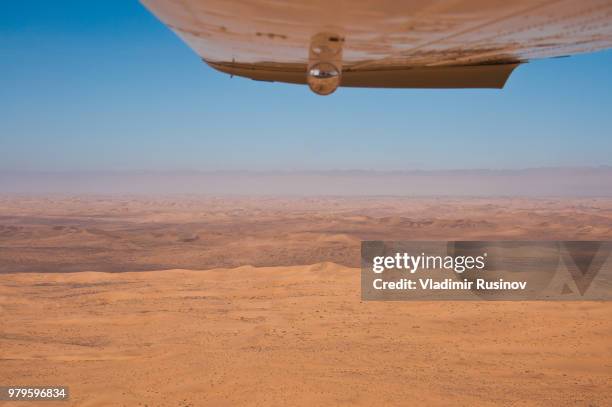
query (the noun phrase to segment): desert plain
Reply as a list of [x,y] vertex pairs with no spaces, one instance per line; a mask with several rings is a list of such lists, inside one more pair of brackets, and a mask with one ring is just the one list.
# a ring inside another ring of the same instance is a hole
[[[609,240],[612,236],[612,198],[561,198],[227,197],[6,196],[0,199],[0,385],[69,386],[70,401],[37,403],[47,406],[158,406],[314,405],[593,406],[612,406],[612,302],[365,302],[360,299],[359,250],[361,240],[468,240],[472,239],[547,240]],[[0,402],[4,405],[35,405],[30,402]]]

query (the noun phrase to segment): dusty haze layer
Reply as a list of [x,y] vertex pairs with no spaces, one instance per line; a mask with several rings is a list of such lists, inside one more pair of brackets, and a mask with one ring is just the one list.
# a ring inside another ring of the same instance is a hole
[[55,405],[93,406],[380,405],[479,405],[603,406],[612,404],[612,318],[612,305],[604,302],[402,302],[386,303],[360,302],[358,261],[360,239],[609,239],[612,234],[612,199],[291,198],[121,198],[117,197],[27,198],[6,197],[0,203],[0,383],[14,385],[69,385],[73,400]]
[[52,194],[56,193],[75,194],[193,194],[259,196],[279,195],[308,196],[324,195],[345,196],[401,196],[408,197],[453,196],[465,197],[476,196],[519,196],[540,197],[553,196],[576,197],[612,196],[612,166],[595,167],[561,167],[501,170],[482,169],[462,170],[423,170],[389,171],[356,170],[314,171],[104,171],[33,172],[0,171],[0,191],[13,194]]

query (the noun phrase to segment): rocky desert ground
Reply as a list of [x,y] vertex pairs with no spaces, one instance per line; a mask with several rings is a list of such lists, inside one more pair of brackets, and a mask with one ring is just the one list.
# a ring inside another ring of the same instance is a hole
[[525,198],[373,198],[118,197],[1,197],[0,201],[0,385],[67,385],[72,400],[44,405],[104,406],[367,405],[603,406],[612,405],[612,306],[605,302],[361,302],[359,287],[359,245],[361,240],[461,239],[608,240],[612,237],[612,199]]

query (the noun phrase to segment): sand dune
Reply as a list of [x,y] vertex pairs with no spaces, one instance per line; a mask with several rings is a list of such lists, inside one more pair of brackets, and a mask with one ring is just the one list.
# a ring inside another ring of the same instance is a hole
[[474,198],[470,199],[442,198],[417,199],[384,197],[363,198],[143,198],[71,197],[65,198],[7,198],[0,201],[0,272],[70,272],[86,270],[116,272],[178,268],[203,270],[223,267],[230,268],[250,264],[257,266],[293,266],[329,261],[351,267],[359,267],[359,245],[361,240],[501,239],[558,240],[609,239],[612,234],[612,199],[572,199]]
[[612,406],[612,304],[592,302],[408,302],[380,303],[359,301],[359,244],[360,240],[477,239],[609,239],[612,235],[612,199],[384,198],[247,198],[11,197],[0,200],[0,385],[68,385],[73,399],[56,405],[92,406],[383,405],[472,405]]
[[259,268],[250,266],[204,271],[177,270],[131,273],[8,274],[0,276],[0,304],[3,322],[0,337],[0,382],[18,384],[44,383],[70,386],[72,401],[56,405],[100,406],[301,405],[445,405],[452,399],[454,405],[566,405],[603,406],[612,404],[612,349],[609,342],[612,332],[611,305],[607,303],[542,303],[440,302],[380,303],[359,301],[359,270],[329,263],[306,266]]

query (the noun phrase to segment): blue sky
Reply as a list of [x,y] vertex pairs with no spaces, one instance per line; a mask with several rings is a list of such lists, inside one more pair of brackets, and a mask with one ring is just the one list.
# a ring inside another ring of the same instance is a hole
[[0,171],[159,170],[271,170],[517,168],[551,166],[612,165],[612,51],[534,62],[518,68],[504,90],[406,90],[340,89],[331,97],[318,97],[302,86],[262,83],[226,76],[205,66],[193,52],[136,1],[25,1],[0,2]]

